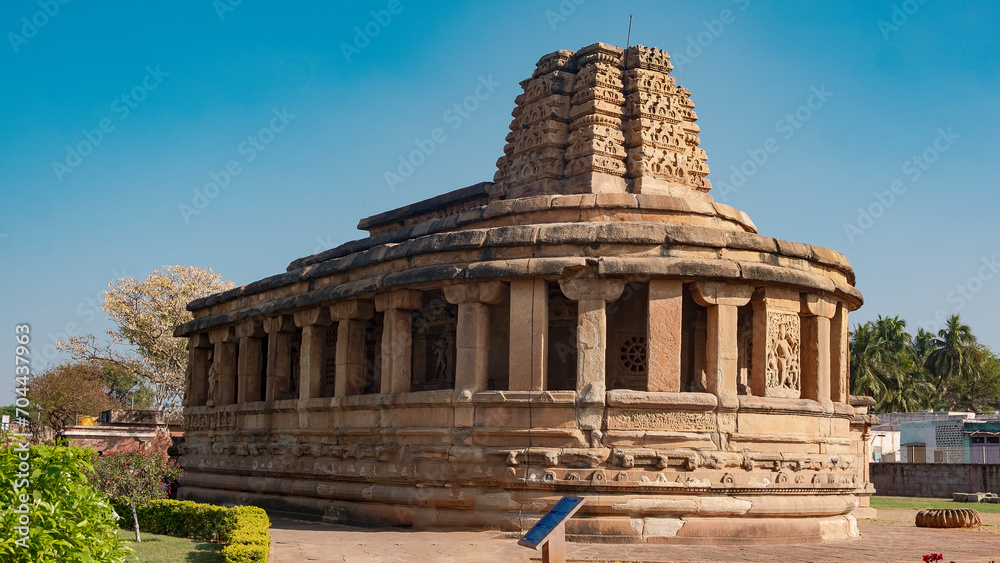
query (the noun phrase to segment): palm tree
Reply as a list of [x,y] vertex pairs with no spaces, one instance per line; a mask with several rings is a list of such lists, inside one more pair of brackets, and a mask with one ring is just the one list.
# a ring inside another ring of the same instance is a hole
[[862,325],[857,325],[850,336],[849,357],[851,393],[857,395],[868,395],[876,398],[885,395],[888,389],[884,373],[891,368],[891,362],[887,357],[886,352],[880,344],[873,325],[870,321]]
[[919,339],[914,339],[906,332],[905,321],[897,317],[885,317],[879,316],[876,320],[857,326],[851,337],[850,356],[852,393],[872,395],[878,403],[877,410],[881,412],[910,412],[926,408],[932,399],[934,387],[929,381],[919,352],[915,344],[923,344],[926,333],[918,332]]
[[962,324],[958,315],[952,315],[947,321],[945,326],[931,342],[933,349],[927,357],[925,366],[934,377],[937,394],[944,395],[948,392],[948,388],[957,382],[973,375],[977,361],[977,340],[968,325]]
[[892,389],[901,387],[900,382],[906,379],[907,366],[904,359],[909,356],[909,336],[905,331],[905,322],[897,317],[885,318],[879,316],[876,321],[857,326],[851,336],[850,355],[851,385],[852,393],[871,395],[881,404],[893,395]]
[[934,350],[933,343],[934,335],[919,327],[917,333],[913,338],[911,345],[914,351],[917,361],[921,364],[925,364],[930,352]]

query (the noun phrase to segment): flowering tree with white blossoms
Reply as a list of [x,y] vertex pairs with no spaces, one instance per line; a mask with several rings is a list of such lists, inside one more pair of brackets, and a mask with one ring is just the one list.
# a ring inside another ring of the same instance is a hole
[[173,337],[173,331],[179,325],[194,318],[185,306],[192,300],[235,287],[231,281],[226,281],[209,269],[179,266],[166,266],[156,270],[145,280],[119,279],[111,283],[104,293],[103,311],[117,324],[117,328],[107,330],[108,342],[101,342],[93,335],[72,338],[66,343],[60,343],[61,348],[70,352],[76,361],[111,364],[134,374],[153,388],[155,392],[153,407],[160,410],[175,410],[180,408],[183,395],[188,356],[185,339]]

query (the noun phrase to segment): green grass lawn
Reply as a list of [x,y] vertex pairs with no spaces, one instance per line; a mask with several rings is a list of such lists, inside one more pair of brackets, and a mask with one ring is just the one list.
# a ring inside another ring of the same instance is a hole
[[870,501],[871,506],[877,510],[882,509],[888,510],[927,509],[971,508],[983,513],[1000,514],[1000,504],[986,503],[974,503],[956,502],[949,499],[941,499],[909,497],[871,496]]
[[141,532],[142,542],[134,543],[134,530],[121,530],[120,535],[123,540],[135,553],[136,557],[129,561],[137,561],[141,563],[219,563],[223,562],[222,545],[196,540],[147,533]]

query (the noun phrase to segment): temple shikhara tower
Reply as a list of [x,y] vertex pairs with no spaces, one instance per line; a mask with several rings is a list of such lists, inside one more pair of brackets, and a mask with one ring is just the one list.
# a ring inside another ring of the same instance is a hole
[[190,303],[194,318],[175,333],[190,340],[182,464],[188,473],[181,498],[256,505],[331,522],[429,527],[495,527],[510,531],[526,530],[564,494],[581,495],[588,501],[567,526],[569,538],[576,541],[722,543],[829,541],[857,537],[856,521],[873,490],[867,476],[865,403],[848,396],[848,313],[862,304],[850,263],[829,249],[760,236],[747,214],[714,201],[690,92],[675,83],[666,51],[595,44],[576,51],[558,51],[541,58],[519,97],[493,182],[484,182],[363,219],[358,226],[370,236],[291,262],[286,272]]

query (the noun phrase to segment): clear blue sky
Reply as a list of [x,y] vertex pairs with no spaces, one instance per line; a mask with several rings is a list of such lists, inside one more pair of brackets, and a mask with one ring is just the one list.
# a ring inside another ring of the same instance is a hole
[[[1000,205],[996,166],[1000,137],[1000,12],[994,4],[880,0],[828,3],[782,1],[614,2],[570,0],[543,2],[241,2],[106,2],[10,1],[0,5],[2,27],[0,109],[0,304],[0,356],[13,366],[15,324],[31,323],[35,368],[60,359],[47,345],[68,332],[101,333],[110,325],[96,309],[106,285],[118,276],[143,277],[167,263],[210,267],[240,285],[284,270],[290,260],[362,236],[355,228],[359,218],[491,178],[504,141],[519,81],[529,76],[539,56],[558,49],[575,50],[598,41],[624,46],[629,12],[633,13],[632,42],[666,49],[674,58],[677,80],[693,92],[717,198],[749,213],[763,235],[827,246],[844,253],[853,263],[867,305],[852,316],[852,324],[883,315],[901,315],[913,331],[918,323],[957,312],[986,343],[1000,350],[1000,270],[996,215]],[[446,136],[404,182],[389,188],[384,175],[438,127]],[[494,86],[474,110],[459,117],[447,111],[475,93],[482,80]],[[227,187],[201,201],[195,195],[235,161]],[[732,167],[751,172],[742,182]]]

